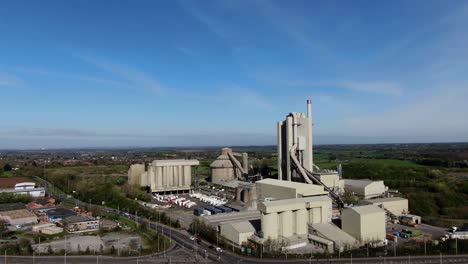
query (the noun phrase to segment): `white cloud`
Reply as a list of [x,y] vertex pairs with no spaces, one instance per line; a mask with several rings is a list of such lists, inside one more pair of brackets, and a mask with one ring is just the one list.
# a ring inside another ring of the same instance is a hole
[[23,85],[24,82],[18,77],[16,75],[5,72],[0,71],[0,87],[4,86],[5,87],[17,87]]
[[362,92],[378,94],[396,96],[401,96],[403,93],[403,89],[401,85],[397,83],[388,81],[363,81],[341,80],[319,81],[295,80],[270,80],[262,78],[256,80],[264,81],[276,85],[292,87],[299,87],[303,88],[307,87],[318,88],[318,87],[331,88],[344,89],[358,92]]
[[59,72],[41,68],[18,67],[14,70],[21,73],[36,74],[50,77],[54,78],[65,79],[71,79],[88,82],[94,82],[103,84],[107,84],[115,86],[129,86],[129,84],[124,82],[108,79],[101,78],[93,76],[78,74]]
[[343,125],[343,131],[347,131],[347,135],[372,136],[401,137],[408,137],[415,136],[445,139],[454,138],[452,139],[468,140],[468,118],[465,117],[468,112],[468,83],[464,84],[447,84],[445,87],[423,92],[420,97],[416,97],[413,101],[391,109],[349,119]]
[[163,94],[167,88],[163,86],[160,82],[147,73],[137,69],[123,65],[111,62],[102,58],[95,57],[75,54],[75,56],[88,63],[100,69],[110,73],[124,80],[131,86],[135,88],[141,88],[159,95]]

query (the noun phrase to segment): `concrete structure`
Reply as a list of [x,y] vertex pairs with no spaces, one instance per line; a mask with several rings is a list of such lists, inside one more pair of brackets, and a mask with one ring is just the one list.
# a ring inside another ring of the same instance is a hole
[[27,225],[36,224],[37,222],[37,216],[26,209],[20,209],[18,210],[4,211],[0,212],[0,221],[4,222],[11,225],[11,226],[22,225]]
[[62,208],[57,208],[55,209],[47,210],[45,213],[49,222],[53,223],[57,223],[64,219],[68,217],[75,216],[76,214],[77,213],[73,211],[68,209]]
[[256,231],[254,227],[251,223],[247,221],[242,221],[244,222],[226,223],[220,226],[220,235],[222,236],[231,242],[238,246],[247,241],[250,237],[254,235]]
[[277,144],[278,162],[278,180],[284,180],[291,181],[294,179],[299,182],[302,178],[308,182],[310,181],[303,171],[303,169],[313,172],[313,153],[312,130],[312,125],[311,100],[307,100],[307,116],[303,113],[297,112],[293,112],[286,116],[286,120],[277,123],[277,136],[278,140]]
[[316,171],[312,173],[314,177],[320,181],[321,182],[327,187],[338,194],[342,194],[344,191],[344,180],[340,178],[339,174],[337,171],[331,170],[319,170],[321,171]]
[[236,190],[236,200],[244,205],[243,208],[245,210],[256,210],[257,208],[257,185],[253,183],[243,182],[239,182],[237,187]]
[[373,205],[367,205],[363,206],[359,206],[346,208],[342,210],[341,220],[342,224],[342,229],[344,231],[363,243],[372,242],[380,242],[384,241],[386,234],[386,220],[385,211],[381,208],[377,206]]
[[337,171],[324,171],[319,169],[313,162],[312,109],[311,100],[307,100],[307,114],[296,112],[289,113],[284,121],[278,122],[277,127],[277,138],[278,180],[305,182],[311,184],[315,183],[323,186],[333,199],[338,207],[342,207],[344,203],[339,195],[342,191],[343,184]]
[[417,225],[418,225],[422,223],[422,220],[420,216],[416,215],[408,214],[404,214],[406,215],[402,215],[401,218],[402,222],[406,221],[407,222],[411,222]]
[[[328,241],[332,242],[332,249],[342,252],[347,249],[352,249],[360,246],[356,239],[332,223],[317,223],[315,224],[309,224],[309,238],[313,244],[319,245],[326,249],[331,253]],[[318,236],[322,239],[317,239]],[[325,239],[326,241],[322,240]]]
[[360,197],[364,199],[369,199],[382,196],[386,193],[386,188],[383,181],[373,181],[365,179],[364,180],[344,179],[344,185],[345,191],[353,193],[356,196]]
[[241,222],[248,222],[252,223],[259,222],[261,218],[261,213],[258,211],[246,211],[242,212],[238,212],[218,214],[207,216],[203,216],[201,219],[208,225],[219,231],[221,226],[224,224],[230,223]]
[[321,185],[310,184],[295,182],[284,181],[275,179],[263,179],[255,183],[257,187],[257,194],[259,199],[271,198],[280,200],[281,199],[287,199],[307,197],[311,196],[324,195],[328,194]]
[[61,222],[63,226],[68,232],[73,233],[79,233],[97,231],[99,230],[99,220],[93,217],[81,215],[75,215],[77,216],[73,216],[63,219]]
[[387,210],[397,217],[408,213],[409,212],[408,203],[408,199],[407,199],[400,197],[391,197],[389,198],[381,198],[366,200],[361,203],[366,204],[372,204],[378,206]]
[[134,185],[140,185],[141,180],[141,176],[145,171],[145,164],[132,164],[129,169],[128,172],[128,180],[129,184]]
[[[210,164],[211,172],[211,181],[216,184],[222,184],[235,180],[240,179],[244,179],[248,174],[248,157],[247,153],[238,153],[234,152],[229,148],[223,148],[220,156],[214,161]],[[236,156],[242,157],[242,163],[237,160]]]
[[263,235],[261,236],[265,239],[269,238],[273,239],[277,239],[281,237],[287,238],[288,237],[300,235],[307,235],[308,232],[307,223],[322,223],[331,221],[332,201],[328,196],[312,196],[312,197],[288,199],[282,200],[266,201],[258,203],[258,207],[261,213],[261,228]]
[[57,234],[63,232],[63,228],[59,227],[52,223],[41,223],[43,224],[34,225],[32,228],[32,232],[44,234],[48,235]]
[[142,172],[144,165],[142,164],[135,164],[130,167],[129,174],[129,183],[134,184],[138,184],[142,187],[146,187],[149,186],[151,192],[156,193],[161,193],[179,191],[188,191],[191,189],[192,179],[192,166],[200,165],[198,160],[155,160],[147,166],[147,170]]

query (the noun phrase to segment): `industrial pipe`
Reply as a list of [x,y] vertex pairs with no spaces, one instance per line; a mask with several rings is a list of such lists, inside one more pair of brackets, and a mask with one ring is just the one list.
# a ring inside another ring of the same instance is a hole
[[306,181],[307,183],[311,184],[313,183],[309,178],[304,170],[302,166],[297,159],[295,153],[297,146],[298,145],[294,144],[291,149],[290,154],[291,158],[295,164],[297,169],[298,169],[301,174]]

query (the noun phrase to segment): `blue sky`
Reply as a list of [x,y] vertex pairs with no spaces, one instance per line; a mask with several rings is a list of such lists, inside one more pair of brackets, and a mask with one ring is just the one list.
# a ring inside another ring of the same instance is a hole
[[256,145],[275,144],[276,121],[282,120],[289,111],[305,111],[305,100],[310,97],[313,101],[315,141],[319,144],[344,143],[423,142],[468,141],[468,3],[464,1],[236,1],[16,1],[3,1],[0,5],[0,148],[159,146]]

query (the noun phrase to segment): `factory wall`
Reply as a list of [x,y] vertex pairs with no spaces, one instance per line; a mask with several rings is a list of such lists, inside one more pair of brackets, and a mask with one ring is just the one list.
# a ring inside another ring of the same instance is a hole
[[383,181],[358,180],[345,179],[344,186],[345,184],[345,190],[351,192],[352,192],[357,196],[361,197],[364,199],[369,199],[381,196],[385,193],[386,189],[386,188]]
[[344,231],[363,243],[370,242],[383,241],[386,236],[386,229],[385,224],[386,222],[385,211],[377,206],[371,205],[361,206],[350,208],[345,208],[342,212],[341,218],[342,226],[343,231]]
[[307,223],[316,223],[331,222],[332,200],[327,196],[315,196],[313,197],[279,200],[259,203],[259,209],[261,213],[261,226],[263,234],[263,238],[267,238],[276,239],[280,237],[290,237],[294,235],[306,235],[308,231]]
[[152,192],[160,192],[182,190],[189,190],[192,182],[191,173],[191,166],[199,165],[199,160],[155,160],[148,166],[146,172],[143,164],[136,164],[131,166],[129,170],[129,182],[134,185],[138,185],[142,187],[149,186]]
[[132,165],[131,165],[128,171],[128,180],[129,184],[134,185],[140,185],[140,181],[141,174],[145,172],[145,164],[134,164]]
[[234,223],[230,223],[224,224],[220,226],[220,235],[233,243],[237,245],[242,245],[242,243],[247,241],[251,236],[255,234],[255,230],[253,226],[247,221],[243,221],[245,222]]
[[408,204],[408,200],[404,198],[397,197],[393,197],[391,198],[387,198],[375,199],[365,200],[364,203],[369,204],[373,204],[377,206],[380,206],[384,208],[392,213],[397,216],[400,216],[409,212]]

